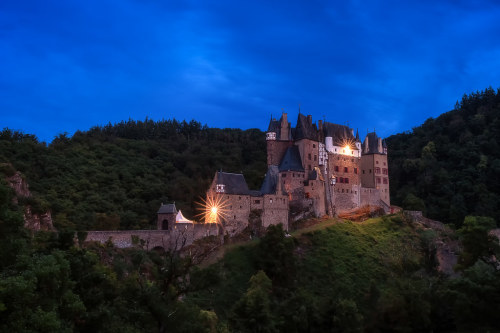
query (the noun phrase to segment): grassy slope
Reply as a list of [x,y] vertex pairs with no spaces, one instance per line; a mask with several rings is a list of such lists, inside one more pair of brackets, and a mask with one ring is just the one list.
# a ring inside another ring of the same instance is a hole
[[[419,233],[409,225],[403,222],[399,216],[370,219],[361,223],[346,221],[335,222],[330,220],[298,232],[294,236],[298,240],[295,252],[298,260],[297,287],[316,299],[320,309],[329,302],[340,299],[352,299],[357,303],[360,311],[366,315],[374,305],[372,301],[381,302],[385,299],[393,301],[395,288],[401,288],[400,283],[414,274],[420,267],[421,256]],[[222,260],[212,268],[220,272],[220,283],[211,291],[211,295],[194,295],[200,305],[214,308],[221,318],[225,318],[233,305],[247,289],[249,279],[257,270],[254,257],[258,243],[254,242],[228,251]],[[370,302],[374,286],[380,296]]]

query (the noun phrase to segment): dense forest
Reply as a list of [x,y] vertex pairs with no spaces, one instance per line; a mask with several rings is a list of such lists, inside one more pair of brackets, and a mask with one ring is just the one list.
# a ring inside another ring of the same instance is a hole
[[91,230],[122,229],[147,229],[153,227],[157,210],[162,202],[174,202],[188,218],[197,215],[196,204],[208,188],[216,171],[222,169],[228,172],[243,172],[250,188],[259,190],[266,171],[265,138],[264,133],[257,129],[242,130],[209,128],[195,121],[190,122],[170,120],[156,122],[147,119],[143,121],[129,121],[101,127],[95,127],[86,132],[76,132],[71,138],[66,134],[59,135],[48,145],[37,140],[35,136],[5,129],[0,134],[0,165],[4,174],[11,175],[16,169],[25,176],[34,195],[33,207],[37,212],[51,209],[56,229]]
[[452,111],[443,114],[435,119],[430,118],[422,125],[415,128],[410,132],[394,135],[388,138],[391,193],[392,203],[411,209],[424,210],[428,216],[438,220],[460,226],[466,215],[492,216],[498,223],[500,219],[500,89],[495,92],[491,87],[483,91],[465,95]]

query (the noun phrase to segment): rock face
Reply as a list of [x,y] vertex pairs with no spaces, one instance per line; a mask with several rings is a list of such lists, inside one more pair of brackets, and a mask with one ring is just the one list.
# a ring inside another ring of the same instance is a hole
[[[26,205],[25,210],[24,216],[25,228],[36,231],[55,231],[50,211],[42,213],[33,213],[31,205]],[[29,198],[32,196],[29,190],[29,186],[22,176],[20,172],[16,172],[13,176],[9,177],[6,179],[9,185],[14,191],[16,195],[13,200],[17,204],[20,198]]]

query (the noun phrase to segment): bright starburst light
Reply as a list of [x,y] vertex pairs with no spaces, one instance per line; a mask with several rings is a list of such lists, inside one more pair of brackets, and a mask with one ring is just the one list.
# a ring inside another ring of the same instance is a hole
[[222,219],[228,217],[228,213],[229,211],[227,202],[222,195],[212,195],[208,194],[206,199],[201,198],[202,202],[198,202],[198,209],[202,212],[196,216],[198,216],[205,220],[205,223],[220,223]]

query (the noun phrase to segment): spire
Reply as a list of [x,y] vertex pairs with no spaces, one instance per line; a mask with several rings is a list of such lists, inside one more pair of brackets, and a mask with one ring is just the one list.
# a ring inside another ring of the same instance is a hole
[[361,142],[359,137],[359,133],[357,128],[356,133],[356,137],[355,135],[356,142]]

